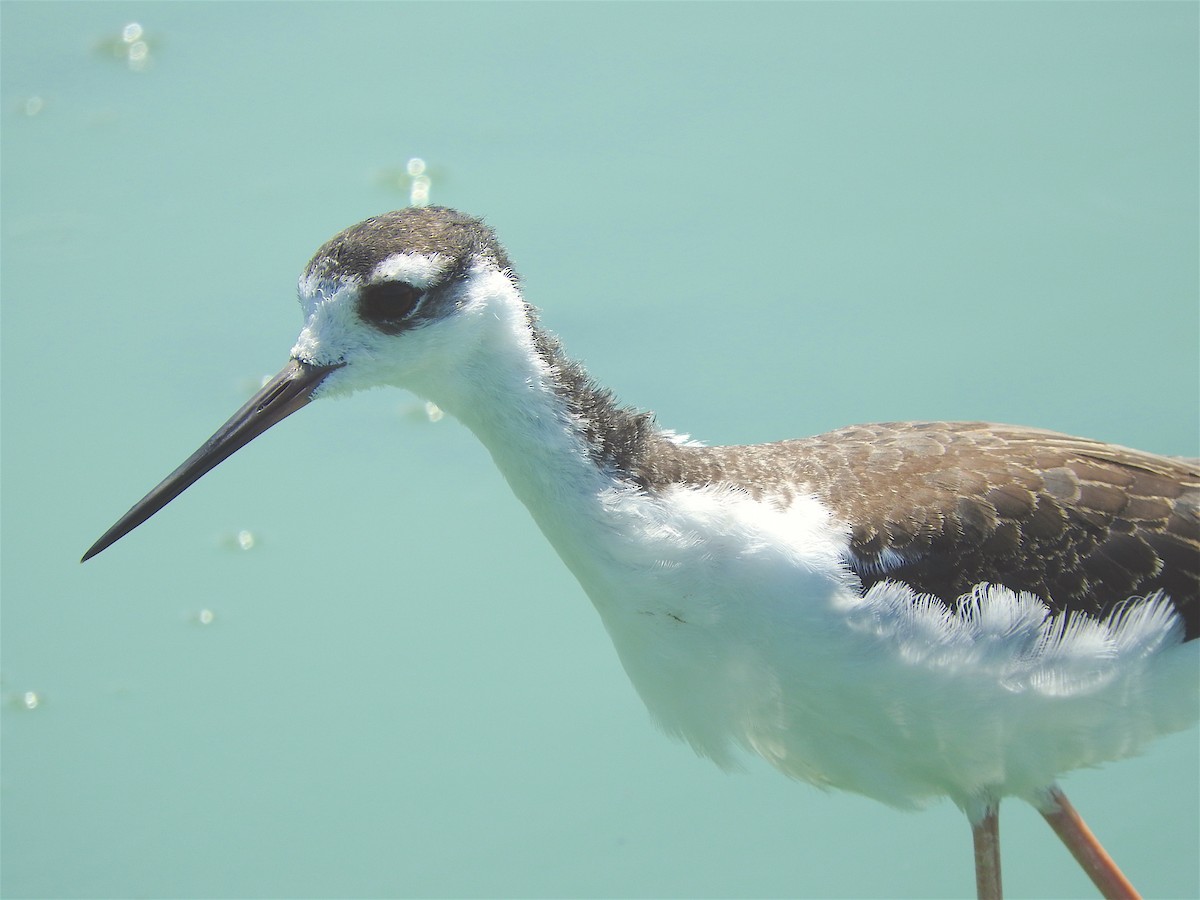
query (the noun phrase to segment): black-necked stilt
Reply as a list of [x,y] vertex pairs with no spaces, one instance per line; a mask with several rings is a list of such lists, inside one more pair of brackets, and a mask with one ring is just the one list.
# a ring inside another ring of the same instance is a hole
[[1038,807],[1106,896],[1133,896],[1133,890],[1055,785],[1064,772],[1133,755],[1159,734],[1189,727],[1200,712],[1200,464],[1051,432],[983,423],[897,423],[852,427],[811,438],[748,446],[705,447],[658,427],[650,415],[619,406],[539,325],[493,232],[478,220],[445,208],[423,207],[391,212],[346,229],[319,249],[298,283],[306,321],[287,366],[195,453],[105,533],[83,558],[92,557],[137,526],[237,449],[313,399],[383,384],[409,388],[460,418],[488,447],[498,466],[598,609],[635,688],[663,728],[722,765],[743,749],[759,754],[787,775],[910,808],[946,795],[964,810],[973,826],[978,894],[1000,896],[997,806],[1003,796],[1020,796]]

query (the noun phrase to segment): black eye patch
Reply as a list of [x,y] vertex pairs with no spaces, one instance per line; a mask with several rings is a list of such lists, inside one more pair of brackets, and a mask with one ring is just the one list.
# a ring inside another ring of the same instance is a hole
[[399,334],[411,326],[410,318],[424,295],[424,291],[407,282],[399,281],[384,281],[365,285],[361,288],[358,303],[358,312],[361,319],[386,334]]

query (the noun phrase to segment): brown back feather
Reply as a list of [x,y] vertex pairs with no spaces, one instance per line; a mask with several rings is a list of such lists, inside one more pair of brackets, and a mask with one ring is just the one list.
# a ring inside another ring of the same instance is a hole
[[1167,593],[1185,621],[1187,639],[1200,637],[1200,469],[1195,462],[1041,430],[984,423],[884,423],[842,429],[806,439],[739,447],[658,446],[631,475],[651,491],[673,483],[734,485],[764,499],[774,497],[785,503],[798,493],[813,493],[834,508],[835,516],[852,525],[849,564],[867,586],[884,579],[902,581],[951,603],[981,581],[1035,593],[1057,610],[1079,610],[1106,616],[1130,598],[1159,590]]

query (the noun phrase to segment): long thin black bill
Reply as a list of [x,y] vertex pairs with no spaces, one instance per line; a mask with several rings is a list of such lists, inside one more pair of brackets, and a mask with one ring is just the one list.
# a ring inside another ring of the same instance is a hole
[[148,519],[210,470],[274,425],[309,403],[316,387],[340,365],[314,366],[293,359],[222,426],[207,442],[125,514],[88,549],[80,561],[85,561],[99,553]]

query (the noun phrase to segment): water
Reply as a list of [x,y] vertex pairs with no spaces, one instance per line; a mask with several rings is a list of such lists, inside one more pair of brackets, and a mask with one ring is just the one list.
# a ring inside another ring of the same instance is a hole
[[[789,783],[758,765],[731,777],[657,734],[622,673],[597,617],[467,431],[396,391],[313,405],[221,467],[144,528],[84,567],[77,557],[133,501],[184,458],[285,358],[299,325],[292,284],[313,248],[346,224],[408,202],[408,160],[425,160],[432,200],[487,216],[505,241],[549,327],[626,401],[656,408],[663,423],[713,442],[766,441],[879,418],[979,418],[1056,428],[1168,453],[1197,453],[1197,7],[1187,4],[905,5],[45,4],[3,4],[3,893],[5,897],[530,896],[959,896],[973,889],[967,825],[946,804],[915,816]],[[1145,893],[1198,896],[1197,731],[1162,740],[1148,757],[1068,777],[1065,790]],[[1011,895],[1088,896],[1092,890],[1034,812],[1010,802],[1001,821]]]

